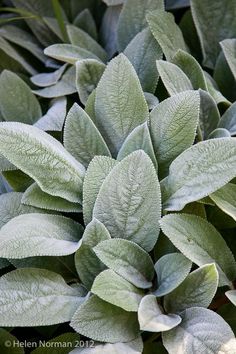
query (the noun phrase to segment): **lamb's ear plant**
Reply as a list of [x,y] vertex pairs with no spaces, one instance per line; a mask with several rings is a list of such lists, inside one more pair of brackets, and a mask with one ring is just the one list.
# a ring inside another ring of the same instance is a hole
[[[12,0],[12,7],[2,7],[0,27],[0,173],[0,347],[10,343],[13,354],[25,352],[11,344],[23,336],[21,327],[31,327],[27,340],[44,339],[52,351],[52,343],[71,343],[61,353],[86,354],[150,354],[158,353],[181,354],[236,354],[236,242],[236,106],[234,90],[236,86],[236,4],[234,0],[218,1],[186,0],[154,1],[128,0],[54,1]],[[31,351],[38,354],[41,347]]]

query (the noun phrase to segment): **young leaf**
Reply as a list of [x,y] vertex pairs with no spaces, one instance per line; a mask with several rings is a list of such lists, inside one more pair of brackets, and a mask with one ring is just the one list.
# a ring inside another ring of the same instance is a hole
[[124,53],[127,57],[134,67],[136,71],[144,91],[154,93],[157,85],[158,77],[158,73],[156,69],[156,60],[162,58],[162,51],[160,47],[157,42],[148,28],[146,28],[137,34],[134,38],[128,45],[124,51]]
[[193,307],[185,310],[181,315],[182,321],[177,327],[168,332],[163,333],[163,343],[169,354],[184,353],[184,354],[215,353],[233,353],[236,348],[236,342],[234,338],[234,335],[229,325],[218,315],[214,312],[207,309],[197,307]]
[[182,152],[193,144],[195,138],[197,126],[199,121],[200,99],[198,92],[192,91],[186,91],[165,100],[158,105],[150,114],[150,131],[153,143],[153,145],[161,176],[165,176],[168,171],[168,168],[171,162]]
[[150,159],[141,149],[130,154],[115,167],[106,178],[103,183],[99,192],[94,206],[93,215],[106,226],[112,237],[128,239],[138,244],[143,248],[148,251],[152,250],[157,240],[159,233],[159,220],[161,216],[161,196],[159,184],[155,169]]
[[109,240],[111,238],[109,233],[103,224],[94,218],[87,226],[83,235],[81,247],[77,251],[75,255],[75,264],[77,272],[82,282],[86,287],[88,289],[90,289],[97,275],[101,272],[106,268],[96,255],[93,249],[96,245],[105,240]]
[[67,66],[67,64],[65,64],[60,67],[60,68],[53,72],[49,73],[43,73],[37,74],[33,76],[30,78],[34,85],[41,87],[47,87],[56,84],[63,74]]
[[107,269],[109,270],[105,270],[98,275],[94,281],[91,291],[93,293],[103,300],[107,302],[122,308],[127,311],[137,312],[140,302],[144,294],[142,290],[140,290],[123,278],[117,274],[113,270]]
[[81,243],[79,240],[82,235],[83,229],[81,225],[68,218],[61,216],[44,214],[32,213],[17,216],[11,220],[0,229],[0,257],[17,259],[36,256],[60,256],[72,254],[78,249]]
[[44,51],[45,55],[47,55],[53,58],[67,63],[74,64],[79,60],[90,58],[100,60],[96,55],[85,49],[84,48],[69,44],[53,44],[45,49]]
[[219,128],[224,128],[230,131],[231,135],[236,135],[236,101],[231,107],[227,109],[221,118],[218,125]]
[[[236,39],[227,39],[223,41],[220,44],[222,48],[226,59],[229,66],[231,70],[235,80],[236,80]],[[235,35],[236,37],[236,32]]]
[[136,314],[131,312],[127,312],[120,308],[103,301],[96,296],[92,296],[84,303],[83,303],[75,313],[70,324],[74,330],[83,335],[98,341],[113,343],[130,341],[137,337],[139,332],[139,328]]
[[94,156],[99,155],[103,155],[110,156],[109,150],[106,144],[98,130],[88,115],[79,105],[75,103],[70,110],[67,115],[65,123],[64,132],[64,145],[67,151],[77,160],[86,167],[87,167]]
[[164,314],[158,304],[155,295],[146,295],[141,301],[138,311],[138,318],[141,330],[145,331],[154,332],[163,332],[168,331],[173,328],[177,326],[182,320],[180,316],[175,314]]
[[6,123],[0,123],[0,152],[11,162],[34,179],[42,190],[52,195],[61,197],[73,202],[81,202],[82,190],[82,180],[85,172],[84,167],[71,156],[58,141],[49,135],[35,127],[30,126],[20,123],[14,123],[8,122]]
[[97,86],[98,83],[101,78],[104,71],[106,67],[105,64],[102,63],[97,60],[93,59],[83,59],[85,60],[80,60],[76,62],[76,86],[81,102],[85,105],[87,101],[89,96]]
[[37,326],[45,326],[70,321],[76,310],[83,300],[80,296],[77,289],[67,285],[62,277],[56,273],[41,269],[27,268],[12,271],[4,275],[0,279],[0,326],[16,326],[20,327]]
[[117,160],[121,160],[123,159],[131,153],[137,150],[143,150],[151,159],[156,169],[157,169],[157,163],[154,151],[150,134],[148,127],[147,122],[146,122],[134,129],[128,136],[124,142],[117,156]]
[[154,266],[150,257],[143,249],[136,244],[127,240],[121,239],[112,239],[99,243],[94,249],[94,251],[100,260],[108,267],[113,270],[122,277],[134,285],[139,288],[147,288],[151,287],[151,282],[153,278],[154,274]]
[[111,150],[112,154],[116,155],[125,139],[134,128],[144,122],[148,119],[148,109],[140,83],[136,73],[133,67],[127,58],[122,53],[109,63],[97,87],[96,92],[95,113],[96,111],[96,124],[98,128]]
[[118,36],[118,50],[123,51],[134,37],[146,27],[147,27],[147,22],[145,16],[148,11],[160,10],[164,10],[164,0],[150,0],[146,1],[138,0],[126,0],[121,12],[118,24],[117,34]]
[[161,10],[150,12],[149,11],[146,17],[151,31],[153,35],[162,49],[165,56],[168,61],[171,61],[175,54],[178,49],[181,49],[185,51],[188,51],[181,31],[175,22],[174,17],[171,13]]
[[223,138],[221,139],[214,139],[198,143],[186,150],[175,159],[171,164],[169,170],[169,175],[166,179],[162,181],[162,188],[164,200],[164,210],[181,210],[186,204],[203,198],[214,192],[223,186],[236,176],[236,138]]
[[155,265],[155,270],[157,274],[157,281],[158,287],[154,293],[157,297],[161,297],[169,293],[179,286],[184,280],[187,276],[190,271],[192,264],[185,256],[180,253],[171,253],[163,256],[159,259]]
[[96,199],[100,189],[105,179],[117,163],[117,161],[105,156],[96,156],[91,162],[88,167],[85,176],[83,186],[83,215],[86,226],[92,219],[93,210]]
[[220,277],[220,286],[227,285],[236,278],[236,264],[233,256],[225,241],[219,232],[208,222],[206,220],[194,215],[182,214],[173,214],[171,215],[164,216],[160,222],[162,230],[175,246],[188,258],[199,266],[211,263],[215,263]]
[[164,306],[166,311],[173,313],[178,313],[188,308],[193,307],[208,307],[213,299],[218,287],[218,273],[215,264],[210,264],[201,267],[194,271],[190,273],[180,285],[164,298]]
[[231,217],[236,221],[236,185],[231,183],[228,183],[223,187],[212,194],[211,193],[210,197],[218,207]]
[[31,184],[24,193],[21,200],[24,205],[28,205],[30,206],[48,210],[51,210],[63,212],[73,212],[73,213],[77,212],[82,212],[82,208],[80,204],[71,202],[62,198],[55,196],[50,195],[42,191],[39,186],[35,183]]
[[3,116],[6,121],[18,121],[24,123],[32,124],[39,119],[42,115],[41,108],[38,101],[34,95],[31,91],[30,87],[18,76],[14,73],[5,69],[0,76],[0,106],[1,112]]

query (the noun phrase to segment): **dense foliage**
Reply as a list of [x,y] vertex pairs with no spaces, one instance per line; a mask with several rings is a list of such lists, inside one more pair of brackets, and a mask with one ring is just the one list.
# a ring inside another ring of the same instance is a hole
[[[168,0],[96,0],[2,0],[1,4],[0,27],[0,252],[0,353],[119,354],[236,354],[236,241],[236,30],[236,0],[190,0]],[[44,339],[49,346],[31,349],[26,344]],[[23,347],[15,344],[17,340],[27,340]]]

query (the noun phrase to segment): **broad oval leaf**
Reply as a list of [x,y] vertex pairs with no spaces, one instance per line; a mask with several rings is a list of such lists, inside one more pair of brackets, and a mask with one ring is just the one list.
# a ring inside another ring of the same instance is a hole
[[65,64],[60,67],[60,68],[53,72],[47,73],[43,73],[37,74],[33,76],[30,78],[34,85],[41,87],[45,87],[50,86],[56,84],[63,74],[67,66],[67,64]]
[[103,301],[96,296],[92,296],[87,301],[83,303],[75,313],[70,324],[74,330],[83,335],[98,341],[114,343],[121,342],[127,342],[132,340],[138,336],[139,332],[139,328],[136,314],[131,312],[127,312],[120,308]]
[[[235,80],[236,80],[236,40],[235,38],[233,39],[227,39],[221,42],[220,44],[223,50],[225,57],[233,75]],[[235,35],[236,37],[236,32]]]
[[186,150],[175,159],[171,164],[169,170],[169,176],[163,180],[161,185],[163,193],[164,205],[164,210],[181,210],[186,204],[203,198],[221,188],[236,176],[236,138],[222,138],[220,139],[214,139],[198,143]]
[[[234,335],[229,325],[219,315],[212,311],[207,309],[196,307],[185,310],[181,315],[182,321],[179,326],[168,332],[163,333],[163,343],[169,354],[178,354],[182,353],[187,354],[197,354],[201,353],[208,354],[216,353],[223,354],[235,352],[236,345],[235,342]],[[230,351],[230,345],[226,351],[227,347],[231,343],[231,351]]]
[[173,313],[178,313],[191,307],[208,307],[214,297],[217,290],[218,284],[218,273],[215,264],[208,264],[210,265],[205,265],[190,273],[180,285],[164,298],[164,306],[166,311]]
[[122,277],[134,285],[139,288],[150,288],[152,283],[151,282],[153,278],[154,274],[154,266],[150,257],[149,254],[136,244],[130,241],[122,239],[112,239],[99,243],[94,249],[94,251],[100,260],[109,268],[113,270]]
[[138,311],[138,318],[141,330],[145,331],[154,332],[163,332],[168,331],[177,326],[182,320],[180,316],[175,314],[164,314],[158,304],[155,295],[146,295],[141,301]]
[[67,115],[65,123],[64,132],[64,145],[67,151],[82,164],[87,167],[94,156],[98,155],[102,155],[111,156],[108,148],[100,133],[88,115],[79,105],[75,103],[70,110]]
[[230,301],[236,306],[236,290],[230,290],[225,293],[225,294]]
[[131,154],[121,161],[110,173],[105,179],[99,192],[95,204],[93,212],[93,216],[99,220],[106,226],[112,237],[119,238],[123,238],[135,242],[148,251],[152,250],[157,240],[159,233],[159,220],[161,216],[161,197],[159,183],[155,169],[149,157],[143,151],[139,150]]
[[223,187],[212,194],[211,193],[210,197],[219,208],[234,219],[236,222],[236,185],[232,183],[228,183]]
[[155,270],[157,274],[157,282],[158,286],[154,293],[158,297],[164,296],[172,291],[180,285],[184,280],[187,276],[190,271],[192,264],[192,262],[180,253],[171,253],[163,256],[156,262],[155,266]]
[[72,287],[68,286],[62,277],[56,273],[45,270],[32,268],[16,269],[4,275],[0,279],[0,326],[16,326],[21,327],[50,325],[70,321],[76,310],[83,300],[80,296],[76,287]]
[[213,130],[209,136],[208,135],[208,139],[213,139],[220,138],[231,137],[231,135],[229,131],[223,128],[218,128],[214,130]]
[[72,254],[78,249],[81,243],[79,241],[82,235],[83,227],[79,224],[68,218],[61,216],[44,214],[32,213],[17,216],[11,220],[0,229],[0,257],[17,259],[36,256],[60,256]]
[[14,123],[9,122],[5,123],[0,123],[0,152],[11,162],[35,180],[42,190],[52,195],[61,197],[73,202],[81,202],[82,192],[82,181],[85,171],[84,167],[71,156],[58,141],[49,135],[35,127],[19,123]]
[[137,75],[133,67],[127,58],[122,53],[109,63],[97,87],[96,92],[95,110],[96,114],[96,121],[95,123],[108,145],[113,155],[116,155],[125,139],[132,130],[137,126],[145,122],[148,118],[148,107]]
[[[97,40],[98,35],[95,21],[91,12],[88,8],[86,8],[80,12],[78,11],[76,11],[76,16],[74,19],[73,24],[79,28],[80,28],[90,35],[90,36],[96,40]],[[77,4],[79,3],[75,3],[73,4]]]
[[32,124],[39,119],[42,115],[41,108],[37,99],[31,91],[30,87],[16,74],[8,70],[4,70],[0,76],[0,107],[1,113],[6,121],[16,121],[24,123]]
[[217,105],[215,101],[211,95],[206,91],[200,89],[199,91],[201,104],[200,105],[200,124],[199,126],[201,130],[203,137],[204,140],[206,140],[210,133],[217,128],[217,126],[220,120],[220,113]]
[[233,256],[225,241],[219,232],[215,229],[213,225],[208,222],[204,219],[194,215],[182,214],[172,214],[170,215],[164,216],[160,222],[162,231],[181,252],[188,258],[199,266],[211,263],[215,263],[220,277],[220,286],[227,285],[236,278],[236,264]]

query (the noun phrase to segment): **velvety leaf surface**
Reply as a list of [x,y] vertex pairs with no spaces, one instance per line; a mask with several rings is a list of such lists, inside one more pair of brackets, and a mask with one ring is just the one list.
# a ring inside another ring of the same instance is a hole
[[219,208],[229,215],[236,221],[236,185],[231,183],[228,183],[223,187],[212,194],[211,193],[210,197]]
[[221,118],[218,125],[219,128],[224,128],[230,131],[231,135],[236,135],[236,103],[235,103],[229,108],[228,108]]
[[84,48],[75,45],[69,44],[53,44],[45,49],[44,52],[47,55],[53,58],[67,63],[74,64],[79,60],[84,59],[91,58],[99,60],[99,59],[96,55]]

